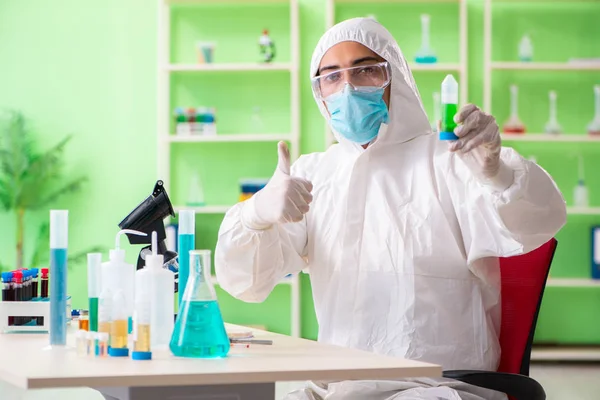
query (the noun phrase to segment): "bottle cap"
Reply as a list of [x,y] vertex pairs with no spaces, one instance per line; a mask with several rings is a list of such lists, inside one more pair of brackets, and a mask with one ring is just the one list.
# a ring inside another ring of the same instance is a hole
[[108,355],[112,357],[128,357],[129,355],[129,349],[127,348],[118,348],[110,347],[108,350]]
[[81,315],[80,314],[79,310],[72,310],[71,315],[72,319],[73,317],[77,317]]
[[39,272],[38,268],[32,268],[31,271],[33,272],[33,276],[37,278],[39,273]]
[[42,268],[41,270],[42,278],[47,278],[48,276],[49,269],[47,268]]
[[1,277],[2,281],[6,283],[10,283],[12,281],[13,277],[13,273],[11,272],[3,272],[1,275]]
[[152,352],[145,352],[137,351],[133,351],[131,356],[133,360],[151,360],[152,358]]
[[68,210],[50,210],[50,248],[57,249],[64,249],[68,248]]
[[440,140],[444,140],[453,141],[458,140],[458,137],[452,132],[440,132],[439,134],[439,138]]
[[154,230],[152,233],[152,254],[146,256],[146,268],[163,268],[164,262],[164,256],[161,254],[157,254],[157,234]]
[[14,279],[16,283],[22,283],[23,275],[22,271],[18,270],[13,272],[13,279]]
[[458,104],[458,84],[452,74],[448,74],[445,78],[442,83],[441,88],[441,104]]
[[80,310],[80,316],[87,316],[89,315],[89,311],[87,310]]

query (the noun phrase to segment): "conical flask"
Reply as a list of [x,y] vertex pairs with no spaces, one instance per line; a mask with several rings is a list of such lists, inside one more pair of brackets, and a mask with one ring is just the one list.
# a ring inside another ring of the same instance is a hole
[[175,356],[193,358],[214,358],[226,356],[230,348],[230,343],[227,335],[214,288],[211,281],[211,271],[210,264],[211,252],[207,250],[191,250],[190,255],[190,273],[175,325],[170,344],[170,350]]

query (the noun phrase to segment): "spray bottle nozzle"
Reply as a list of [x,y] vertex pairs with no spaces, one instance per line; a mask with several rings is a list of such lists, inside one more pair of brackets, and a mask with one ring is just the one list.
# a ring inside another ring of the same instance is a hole
[[155,231],[153,231],[151,241],[152,241],[151,246],[152,244],[152,255],[155,256],[158,254],[157,251],[157,232]]
[[131,234],[141,236],[147,236],[147,234],[146,233],[135,230],[127,229],[123,229],[118,232],[116,236],[115,243],[115,250],[120,250],[120,241],[121,235],[126,234]]

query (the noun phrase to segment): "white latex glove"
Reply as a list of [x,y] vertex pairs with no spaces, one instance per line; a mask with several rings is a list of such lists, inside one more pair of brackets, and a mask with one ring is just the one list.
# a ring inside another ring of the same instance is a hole
[[492,178],[499,172],[500,162],[501,141],[499,132],[499,128],[493,116],[485,113],[476,106],[472,104],[467,104],[455,115],[454,120],[459,126],[455,129],[455,133],[460,139],[450,144],[450,151],[457,152],[460,154],[465,154],[473,151],[474,158],[479,162],[481,169],[481,173],[487,178]]
[[500,156],[501,150],[501,139],[498,124],[493,116],[484,112],[472,104],[467,104],[455,115],[454,119],[456,123],[460,124],[455,130],[458,140],[450,144],[449,150],[457,153],[475,174],[487,183],[501,190],[505,189],[513,183],[514,175],[512,170],[501,162]]
[[242,211],[242,220],[245,226],[251,229],[266,229],[277,223],[299,222],[309,210],[309,204],[313,201],[311,192],[313,188],[311,182],[304,179],[291,176],[290,155],[286,142],[278,142],[278,164],[274,174],[267,185],[246,202]]

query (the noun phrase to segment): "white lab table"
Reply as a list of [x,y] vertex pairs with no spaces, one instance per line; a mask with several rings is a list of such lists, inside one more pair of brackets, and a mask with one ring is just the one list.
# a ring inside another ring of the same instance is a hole
[[[49,341],[47,335],[24,334],[0,334],[0,379],[22,390],[37,389],[88,387],[98,390],[109,400],[167,400],[184,398],[188,400],[258,400],[275,399],[275,382],[282,381],[374,379],[395,379],[413,377],[441,377],[441,367],[437,365],[376,355],[366,352],[338,347],[267,332],[252,330],[258,339],[273,339],[273,346],[253,345],[249,348],[233,346],[228,357],[221,359],[189,359],[175,358],[167,352],[155,352],[153,361],[135,361],[128,358],[92,358],[77,356],[75,350],[43,350]],[[228,325],[228,330],[238,330],[244,328]]]

